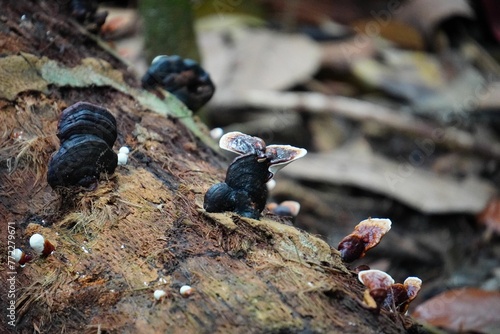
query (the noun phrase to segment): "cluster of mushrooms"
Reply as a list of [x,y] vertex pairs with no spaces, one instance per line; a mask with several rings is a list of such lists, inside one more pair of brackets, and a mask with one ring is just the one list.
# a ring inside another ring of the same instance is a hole
[[[34,250],[36,254],[40,255],[42,257],[47,257],[55,251],[55,247],[50,241],[46,239],[40,234],[36,233],[31,236],[29,241],[30,247]],[[33,259],[33,255],[29,254],[18,248],[17,248],[12,251],[11,257],[12,256],[15,262],[19,263],[20,266],[24,266]]]
[[[126,164],[129,152],[128,148],[122,147],[117,155],[112,149],[117,137],[117,129],[115,117],[105,108],[85,102],[79,102],[63,110],[58,124],[57,135],[61,144],[59,150],[54,154],[49,163],[47,179],[50,186],[55,189],[63,187],[89,187],[96,184],[102,174],[112,174],[117,166]],[[233,212],[244,217],[259,219],[268,199],[268,186],[276,172],[293,161],[306,155],[307,150],[287,145],[266,145],[262,139],[239,132],[230,132],[220,138],[219,144],[221,148],[238,154],[227,169],[225,180],[210,187],[204,197],[204,209],[208,212]],[[189,108],[194,111],[202,107],[213,95],[215,88],[208,74],[195,61],[177,56],[157,56],[142,79],[143,87],[149,89],[165,89],[181,100]],[[415,298],[420,289],[422,281],[416,277],[408,277],[403,284],[394,282],[391,276],[379,270],[363,270],[358,272],[358,278],[367,288],[364,295],[364,304],[371,309],[378,311],[384,309],[403,313],[407,311],[409,303]],[[367,251],[377,245],[391,227],[390,219],[370,218],[358,224],[352,233],[347,236],[339,243],[338,250],[343,261],[349,263],[364,257]],[[29,241],[36,253],[46,257],[54,251],[54,246],[39,234],[34,234]],[[277,214],[296,215],[300,207],[299,203],[287,201],[267,208]],[[17,248],[11,255],[22,266],[33,258]],[[185,298],[195,291],[189,286],[183,286],[180,291]],[[156,300],[160,300],[167,294],[162,290],[156,290],[154,296]]]
[[198,110],[210,100],[215,91],[215,87],[210,77],[198,63],[191,59],[186,59],[176,55],[169,56],[161,55],[154,58],[148,70],[142,79],[142,86],[147,89],[154,90],[158,88],[162,88],[174,95],[190,109],[194,112]]
[[[417,295],[423,282],[417,277],[408,277],[403,284],[399,283],[395,283],[394,279],[388,274],[379,270],[370,269],[359,271],[358,278],[367,288],[364,294],[364,305],[377,312],[383,309],[405,313],[408,309],[410,303]],[[389,219],[377,218],[370,218],[361,222],[357,225],[352,233],[342,239],[338,246],[341,258],[346,262],[350,263],[365,256],[366,252],[377,245],[385,234],[390,230],[392,224]]]
[[115,118],[109,111],[102,107],[85,102],[79,102],[63,110],[58,123],[57,134],[61,144],[59,149],[49,162],[47,180],[50,186],[55,189],[62,187],[80,186],[89,187],[97,182],[101,173],[112,174],[117,166],[118,158],[112,148],[117,137],[117,128]]
[[267,182],[272,179],[276,172],[293,161],[306,155],[307,150],[287,145],[266,145],[262,139],[238,132],[230,132],[220,137],[219,146],[223,149],[239,154],[229,166],[226,175],[225,181],[214,185],[205,193],[204,208],[207,212],[218,212],[231,211],[248,218],[259,219],[261,213],[266,205],[268,194]]

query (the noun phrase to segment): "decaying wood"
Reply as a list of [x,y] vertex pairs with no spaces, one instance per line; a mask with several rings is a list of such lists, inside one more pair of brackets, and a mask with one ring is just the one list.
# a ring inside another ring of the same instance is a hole
[[[387,312],[376,314],[362,306],[362,286],[340,260],[338,252],[322,240],[267,216],[258,221],[239,217],[229,213],[208,215],[202,210],[203,193],[213,184],[223,179],[224,171],[219,157],[186,127],[194,128],[192,118],[171,116],[182,107],[172,99],[154,102],[139,89],[136,80],[127,76],[126,68],[91,40],[73,29],[68,17],[53,1],[1,2],[4,13],[0,21],[3,57],[17,56],[22,51],[34,60],[53,62],[61,68],[76,68],[87,58],[100,59],[127,78],[114,87],[115,78],[97,86],[93,80],[76,86],[40,76],[48,84],[41,89],[20,90],[12,99],[1,97],[0,212],[3,222],[0,247],[1,273],[2,328],[18,333],[76,333],[300,333],[404,333],[411,324],[410,318]],[[60,195],[53,191],[46,183],[46,166],[51,154],[57,149],[56,126],[60,112],[67,106],[82,100],[105,106],[117,119],[119,134],[114,150],[125,144],[131,148],[128,165],[119,167],[113,175],[101,181],[95,190]],[[30,234],[41,233],[56,246],[56,252],[45,259],[37,257],[23,268],[7,269],[7,221],[15,224],[15,246],[29,251],[28,241]],[[16,279],[16,327],[10,327],[5,316],[8,288],[4,281],[13,274]],[[186,299],[179,294],[179,287],[186,284],[194,287],[194,294]],[[167,294],[163,300],[155,302],[152,292],[162,288]],[[23,15],[32,20],[21,27],[17,23]],[[78,79],[80,74],[64,70],[69,77]],[[166,108],[162,115],[151,111]]]

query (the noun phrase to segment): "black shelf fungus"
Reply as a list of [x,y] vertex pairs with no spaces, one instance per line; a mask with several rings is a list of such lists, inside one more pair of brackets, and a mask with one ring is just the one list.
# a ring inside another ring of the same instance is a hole
[[215,91],[215,87],[208,73],[195,61],[191,59],[184,59],[176,55],[168,56],[162,55],[156,57],[145,74],[142,79],[142,86],[147,89],[153,89],[160,87],[166,90],[174,95],[190,109],[193,111],[197,111],[210,100]]
[[57,135],[61,143],[59,150],[53,155],[49,163],[47,178],[49,185],[53,188],[77,186],[88,187],[96,183],[101,173],[112,174],[117,166],[117,154],[111,149],[117,137],[116,121],[113,115],[107,110],[99,106],[84,102],[79,102],[64,110],[59,121]]
[[105,22],[108,14],[107,12],[97,12],[98,6],[98,0],[73,0],[65,2],[69,4],[70,14],[80,23],[85,25],[90,32],[98,33]]
[[208,212],[220,212],[229,211],[234,212],[244,217],[259,219],[261,213],[265,207],[268,195],[268,190],[266,184],[274,175],[277,171],[292,161],[302,157],[308,152],[304,149],[298,148],[288,145],[272,145],[266,146],[262,139],[244,134],[240,132],[231,132],[221,137],[219,144],[221,148],[240,154],[231,164],[227,171],[225,181],[211,187],[204,196],[204,209]]

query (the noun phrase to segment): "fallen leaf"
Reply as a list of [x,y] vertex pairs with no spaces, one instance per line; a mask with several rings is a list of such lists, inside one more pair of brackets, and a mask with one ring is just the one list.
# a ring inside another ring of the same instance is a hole
[[417,319],[432,324],[433,326],[442,327],[446,329],[463,333],[464,332],[499,333],[500,325],[500,292],[494,291],[487,291],[474,288],[465,288],[447,291],[436,296],[418,306],[412,316]]
[[392,161],[365,148],[358,148],[353,145],[332,152],[315,154],[310,152],[305,159],[299,160],[286,168],[282,173],[295,178],[311,181],[353,186],[383,194],[400,201],[422,212],[431,214],[454,213],[480,213],[496,191],[489,183],[471,176],[462,180],[441,176],[435,173],[419,168],[410,157],[408,160]]
[[493,198],[489,203],[483,211],[479,214],[477,218],[478,222],[486,226],[487,229],[497,234],[500,234],[500,198]]
[[203,60],[203,66],[207,71],[216,85],[218,92],[233,91],[253,89],[265,89],[278,90],[287,88],[307,80],[319,69],[321,58],[321,53],[317,43],[302,35],[296,34],[285,34],[263,29],[252,29],[234,28],[229,30],[199,31],[198,38]]

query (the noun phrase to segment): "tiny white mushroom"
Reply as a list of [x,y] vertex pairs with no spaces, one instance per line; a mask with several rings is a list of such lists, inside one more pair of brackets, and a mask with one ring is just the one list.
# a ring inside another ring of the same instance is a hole
[[19,263],[20,260],[24,253],[23,252],[21,249],[16,248],[12,253],[12,256],[17,263]]
[[43,253],[45,240],[43,236],[39,234],[33,234],[30,238],[29,242],[34,251],[39,254]]
[[123,153],[127,155],[128,155],[130,151],[128,147],[124,146],[119,149],[119,153]]
[[217,140],[224,135],[224,130],[222,128],[218,127],[216,128],[212,128],[214,129],[210,130],[210,135],[212,139]]
[[180,292],[181,296],[182,296],[186,298],[190,296],[194,293],[194,289],[190,286],[189,285],[185,285],[180,288]]
[[118,165],[126,165],[128,160],[128,154],[126,154],[121,152],[117,154],[118,158]]
[[160,300],[164,297],[166,296],[166,292],[163,290],[155,290],[154,293],[154,297],[156,300]]
[[276,182],[274,178],[270,179],[266,184],[266,188],[267,186],[268,191],[272,191],[275,187],[276,186]]
[[55,247],[47,240],[45,240],[43,236],[37,233],[31,236],[29,241],[30,245],[35,251],[35,252],[44,256],[47,256],[51,254],[55,249]]

